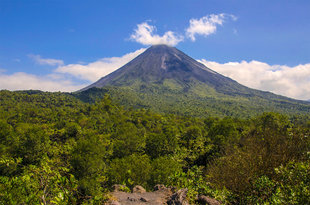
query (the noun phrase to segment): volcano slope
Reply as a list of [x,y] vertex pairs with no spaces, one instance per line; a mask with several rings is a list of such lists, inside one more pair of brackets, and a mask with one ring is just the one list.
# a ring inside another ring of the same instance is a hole
[[310,110],[310,103],[305,101],[299,101],[271,93],[252,89],[242,85],[237,82],[214,71],[193,59],[176,48],[163,45],[156,45],[151,47],[131,61],[122,67],[92,84],[73,94],[74,95],[84,101],[91,102],[98,100],[106,94],[108,94],[118,103],[127,107],[151,109],[157,112],[194,116],[198,117],[213,116],[222,116],[247,117],[268,111],[273,111],[288,114],[307,114]]

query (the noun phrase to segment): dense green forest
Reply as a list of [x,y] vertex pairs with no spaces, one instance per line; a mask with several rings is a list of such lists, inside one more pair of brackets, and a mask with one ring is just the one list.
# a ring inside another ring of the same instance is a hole
[[144,83],[137,81],[132,85],[118,86],[106,86],[103,88],[92,88],[82,92],[76,92],[72,94],[74,96],[85,102],[94,102],[100,99],[107,94],[117,103],[128,108],[142,109],[140,108],[149,109],[157,113],[181,115],[199,117],[215,117],[213,116],[223,117],[227,116],[241,118],[247,118],[256,116],[264,112],[277,112],[288,115],[304,115],[310,113],[310,103],[308,102],[295,100],[270,93],[249,89],[253,93],[243,92],[243,90],[234,93],[225,90],[220,93],[208,86],[197,82],[190,82],[184,88],[172,80],[166,80],[162,83]]
[[287,116],[271,112],[262,114],[249,118],[237,118],[209,116],[199,118],[169,114],[159,114],[146,109],[132,109],[119,106],[107,95],[93,103],[86,103],[69,94],[32,91],[18,92],[0,91],[0,204],[102,204],[109,197],[108,193],[113,184],[123,184],[130,188],[139,184],[150,190],[155,184],[188,188],[188,198],[193,204],[197,194],[207,195],[227,204],[310,204],[310,116]]

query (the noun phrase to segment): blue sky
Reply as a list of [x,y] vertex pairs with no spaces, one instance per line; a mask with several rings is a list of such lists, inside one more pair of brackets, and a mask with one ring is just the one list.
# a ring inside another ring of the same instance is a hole
[[116,69],[143,51],[138,49],[149,47],[153,43],[163,42],[174,46],[218,72],[252,88],[267,90],[283,95],[299,99],[310,99],[310,0],[272,0],[253,0],[249,1],[243,0],[150,0],[146,1],[138,0],[127,1],[121,0],[108,1],[50,0],[0,0],[0,89],[16,90],[21,89],[31,89],[73,91],[90,83]]

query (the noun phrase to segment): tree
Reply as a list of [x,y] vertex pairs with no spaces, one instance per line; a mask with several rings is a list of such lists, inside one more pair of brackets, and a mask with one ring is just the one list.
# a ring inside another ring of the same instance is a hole
[[147,186],[147,182],[150,178],[151,165],[149,157],[146,155],[138,155],[134,154],[120,159],[114,159],[111,163],[108,172],[109,180],[111,185],[114,184],[124,184],[128,186],[129,187],[133,187],[134,185],[138,185]]
[[[1,183],[0,184],[0,203],[7,204],[76,204],[76,199],[75,195],[77,190],[77,183],[73,175],[68,174],[68,169],[62,166],[58,166],[56,162],[45,157],[38,166],[30,165],[24,168],[23,172],[19,176],[13,177],[7,177],[1,176],[0,179]],[[1,166],[4,162],[0,161]]]
[[162,128],[162,132],[158,133],[149,133],[146,139],[146,143],[145,152],[153,159],[162,156],[168,155],[174,153],[178,146],[178,135],[177,130],[173,127],[169,125],[164,125],[166,126]]
[[105,137],[107,136],[97,135],[94,133],[89,132],[79,139],[72,153],[71,163],[73,170],[72,170],[74,175],[79,181],[80,186],[82,191],[85,195],[90,195],[95,196],[101,193],[104,187],[107,180],[105,176],[106,170],[106,161],[111,154],[110,145],[110,141]]
[[157,184],[168,184],[170,180],[169,177],[173,176],[177,173],[182,171],[181,163],[180,165],[174,158],[166,156],[162,156],[153,160],[151,164],[152,166],[149,183],[152,187],[153,186]]

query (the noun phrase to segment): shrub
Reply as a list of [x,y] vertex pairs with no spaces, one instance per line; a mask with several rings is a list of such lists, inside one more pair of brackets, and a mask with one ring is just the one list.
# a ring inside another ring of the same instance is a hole
[[135,185],[141,185],[146,187],[147,186],[147,182],[150,178],[151,165],[149,157],[146,155],[138,155],[134,154],[120,159],[114,159],[111,163],[108,172],[109,183],[110,185],[117,184],[122,184],[126,185],[131,188]]
[[217,160],[209,169],[210,180],[220,187],[226,187],[238,195],[245,195],[255,181],[261,176],[265,175],[270,178],[275,178],[275,173],[274,168],[284,165],[293,160],[300,160],[300,158],[309,148],[303,145],[306,143],[304,136],[291,130],[291,126],[286,117],[279,114],[267,113],[253,120],[253,127],[244,138],[239,141],[240,147],[227,147],[225,156]]
[[174,175],[176,173],[182,171],[181,166],[175,159],[167,157],[168,156],[164,156],[156,159],[152,161],[152,167],[151,174],[149,182],[150,185],[153,186],[157,184],[168,184],[169,180],[169,177]]

